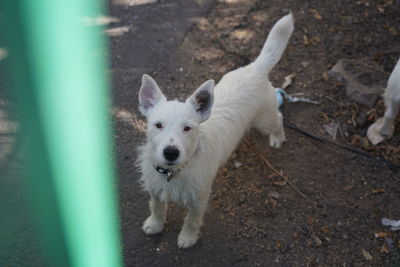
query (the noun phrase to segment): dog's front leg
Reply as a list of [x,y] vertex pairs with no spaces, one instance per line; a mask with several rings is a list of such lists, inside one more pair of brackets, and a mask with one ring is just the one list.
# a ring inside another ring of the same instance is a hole
[[178,237],[178,246],[181,248],[187,248],[193,245],[197,242],[199,236],[200,230],[201,224],[202,226],[204,214],[206,210],[206,204],[200,205],[192,206],[188,207],[188,212],[184,220],[184,223],[181,231]]
[[143,228],[142,228],[145,234],[150,235],[159,233],[163,231],[164,225],[166,219],[167,203],[164,201],[159,200],[159,198],[153,196],[152,195],[149,203],[151,214],[144,222],[143,224]]

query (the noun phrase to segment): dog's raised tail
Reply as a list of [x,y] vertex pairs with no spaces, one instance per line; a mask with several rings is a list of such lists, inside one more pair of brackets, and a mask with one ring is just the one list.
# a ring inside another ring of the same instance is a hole
[[278,21],[274,25],[269,34],[261,52],[255,62],[256,65],[259,70],[266,74],[268,74],[272,69],[279,61],[282,55],[293,32],[294,28],[294,21],[292,13],[290,13],[283,17]]

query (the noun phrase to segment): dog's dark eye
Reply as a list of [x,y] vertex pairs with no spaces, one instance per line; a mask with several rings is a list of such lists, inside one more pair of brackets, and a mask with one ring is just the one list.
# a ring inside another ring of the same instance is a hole
[[187,132],[191,130],[192,128],[188,126],[185,126],[184,129],[185,132]]
[[164,128],[163,127],[162,123],[159,122],[155,124],[156,128],[160,129]]

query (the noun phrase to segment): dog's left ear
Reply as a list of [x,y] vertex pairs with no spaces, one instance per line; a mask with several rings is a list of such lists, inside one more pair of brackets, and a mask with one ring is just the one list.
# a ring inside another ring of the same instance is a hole
[[215,84],[213,80],[208,80],[199,87],[186,101],[186,103],[190,104],[195,109],[196,113],[200,115],[200,121],[203,122],[208,119],[211,113],[214,98],[213,93]]

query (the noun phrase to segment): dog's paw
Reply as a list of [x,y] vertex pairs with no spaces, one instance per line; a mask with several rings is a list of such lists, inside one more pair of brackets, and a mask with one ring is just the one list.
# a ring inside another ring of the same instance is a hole
[[190,234],[181,231],[178,237],[178,247],[183,249],[188,248],[194,245],[197,241],[199,236],[198,233]]
[[155,219],[151,216],[150,216],[144,221],[142,229],[144,233],[148,235],[153,235],[162,232],[164,227],[164,223],[161,221]]
[[286,141],[284,136],[271,134],[269,137],[269,145],[272,147],[277,149],[281,147],[282,142]]

